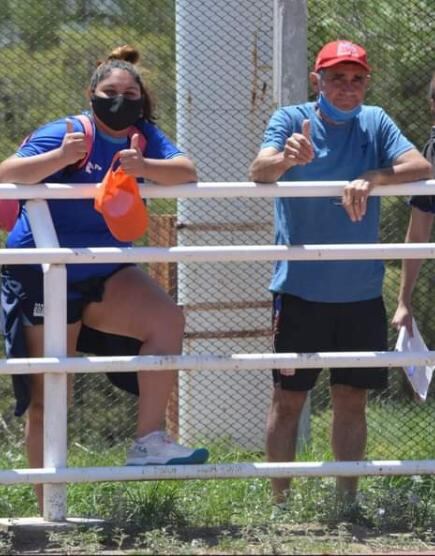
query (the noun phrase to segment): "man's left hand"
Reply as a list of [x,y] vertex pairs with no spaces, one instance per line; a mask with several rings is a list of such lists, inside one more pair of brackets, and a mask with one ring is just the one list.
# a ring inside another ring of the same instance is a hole
[[367,207],[367,199],[370,192],[374,186],[371,182],[363,178],[359,178],[351,182],[345,187],[343,192],[342,203],[352,222],[360,222],[366,213]]

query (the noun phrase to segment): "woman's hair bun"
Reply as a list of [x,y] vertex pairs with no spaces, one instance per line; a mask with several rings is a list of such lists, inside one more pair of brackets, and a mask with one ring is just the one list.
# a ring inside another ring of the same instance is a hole
[[107,58],[107,60],[123,60],[132,64],[136,64],[138,61],[140,56],[137,49],[129,45],[124,45],[118,47],[113,50]]

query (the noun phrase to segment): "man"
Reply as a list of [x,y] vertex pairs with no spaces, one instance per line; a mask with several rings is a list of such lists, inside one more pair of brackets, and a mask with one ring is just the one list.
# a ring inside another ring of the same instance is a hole
[[[373,243],[378,241],[380,199],[368,196],[374,186],[424,179],[430,177],[430,166],[381,108],[362,105],[370,78],[370,69],[364,48],[348,41],[339,40],[326,44],[318,53],[310,81],[317,96],[317,101],[279,109],[270,120],[261,149],[250,169],[251,179],[260,182],[315,180],[349,180],[341,198],[280,198],[275,201],[276,242],[280,244]],[[383,265],[381,261],[317,261],[295,262],[277,261],[270,288],[274,295],[275,347],[276,352],[360,351],[387,350],[387,323],[382,297]],[[336,460],[361,460],[364,456],[366,441],[365,409],[368,389],[385,387],[388,381],[386,369],[331,369],[331,391],[333,411],[332,446]],[[275,387],[267,424],[267,454],[269,462],[294,460],[299,418],[308,393],[316,382],[321,369],[273,370]],[[357,478],[337,478],[338,492],[343,501],[352,501],[356,492]],[[282,478],[271,481],[276,502],[283,501],[290,480]]]
[[[398,305],[392,323],[398,328],[405,325],[411,336],[413,335],[412,326],[412,310],[411,301],[412,295],[419,273],[423,260],[416,260],[404,259],[402,265],[401,283],[398,300]],[[412,209],[405,242],[429,242],[435,213],[435,196],[416,196],[411,198]],[[430,137],[423,149],[423,154],[432,166],[432,175],[435,179],[435,74],[434,72],[429,88],[429,101],[432,118],[432,128]]]

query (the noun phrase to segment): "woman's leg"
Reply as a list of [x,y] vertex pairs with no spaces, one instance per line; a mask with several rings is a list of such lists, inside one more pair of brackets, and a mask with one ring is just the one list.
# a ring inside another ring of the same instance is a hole
[[[166,293],[139,268],[131,266],[119,271],[107,280],[102,302],[88,304],[83,314],[83,323],[91,327],[105,332],[133,337],[141,341],[140,355],[177,355],[181,353],[184,328],[184,319],[182,311]],[[139,404],[137,424],[137,438],[128,452],[127,465],[204,463],[208,457],[208,451],[202,448],[193,449],[182,446],[169,439],[164,432],[165,416],[168,401],[176,381],[176,371],[138,372],[139,394]]]
[[[31,400],[26,414],[25,435],[25,441],[28,460],[30,467],[41,468],[43,465],[43,422],[44,400],[44,375],[40,374],[35,374],[31,376]],[[24,326],[28,357],[43,357],[43,325]],[[80,323],[75,323],[68,326],[68,355],[73,356],[76,352],[75,348],[80,327]],[[43,511],[43,500],[42,485],[38,484],[35,489],[41,515]],[[68,378],[68,398],[70,399],[72,391],[73,377],[71,374]]]
[[[105,332],[138,338],[142,343],[140,354],[177,355],[181,353],[184,328],[184,318],[181,310],[169,296],[148,276],[139,268],[131,266],[119,271],[107,280],[102,302],[88,304],[83,314],[83,323],[91,327]],[[165,415],[167,403],[176,381],[176,371],[159,371],[155,372],[138,372],[139,394],[139,402],[137,426],[137,438],[142,437],[150,433],[164,428]]]

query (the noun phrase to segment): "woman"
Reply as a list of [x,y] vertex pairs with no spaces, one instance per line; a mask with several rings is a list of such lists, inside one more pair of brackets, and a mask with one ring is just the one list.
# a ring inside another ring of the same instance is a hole
[[[138,51],[128,46],[118,47],[95,71],[90,81],[89,96],[94,126],[94,142],[90,153],[81,123],[76,118],[64,118],[41,127],[18,149],[17,153],[0,164],[0,181],[33,185],[40,182],[89,183],[101,182],[115,154],[119,153],[120,164],[128,175],[166,185],[196,181],[197,177],[193,163],[171,143],[153,122],[151,99],[134,65],[139,60]],[[68,356],[75,355],[80,331],[89,329],[134,338],[139,341],[139,354],[177,354],[181,353],[184,324],[183,313],[168,295],[135,264],[81,264],[67,266],[68,294]],[[172,371],[138,373],[139,402],[136,438],[128,453],[127,464],[133,465],[206,462],[208,450],[186,448],[169,439],[163,431],[166,406],[176,379],[176,373]],[[7,357],[39,357],[43,355],[43,302],[42,271],[40,265],[19,265],[3,267],[2,303],[6,324]],[[50,210],[61,247],[125,247],[131,245],[113,238],[102,216],[93,208],[93,200],[49,200]],[[31,375],[26,385],[14,377],[18,416],[27,410],[26,443],[30,466],[43,467],[43,375]],[[25,206],[8,237],[7,247],[16,248],[34,247],[34,243]],[[139,145],[140,133],[146,137],[145,152],[141,152]],[[89,156],[84,168],[76,163]],[[129,137],[132,124],[138,132]]]

